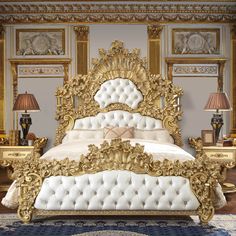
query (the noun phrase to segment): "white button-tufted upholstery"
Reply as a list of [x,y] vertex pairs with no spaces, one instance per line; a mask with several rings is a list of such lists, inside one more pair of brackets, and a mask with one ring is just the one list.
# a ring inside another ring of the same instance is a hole
[[138,113],[130,113],[126,111],[120,110],[114,110],[116,111],[112,111],[104,113],[100,113],[95,116],[82,118],[83,119],[77,119],[74,126],[74,129],[97,129],[106,127],[110,126],[127,127],[132,127],[140,129],[145,129],[149,130],[151,129],[162,128],[162,121],[157,119],[152,118],[147,116],[143,116]]
[[138,174],[128,171],[115,170],[113,171],[105,171],[94,174],[87,174],[75,177],[66,177],[62,176],[50,177],[44,180],[41,190],[35,202],[35,208],[47,210],[195,210],[199,207],[199,202],[193,193],[192,193],[188,179],[181,177],[168,176],[166,177],[154,177],[142,174]]
[[112,103],[123,103],[134,109],[135,107],[136,109],[138,105],[143,99],[142,93],[137,89],[135,85],[131,80],[127,79],[117,78],[118,79],[109,80],[103,83],[100,88],[95,95],[94,98],[99,104],[101,108],[105,108],[107,106]]

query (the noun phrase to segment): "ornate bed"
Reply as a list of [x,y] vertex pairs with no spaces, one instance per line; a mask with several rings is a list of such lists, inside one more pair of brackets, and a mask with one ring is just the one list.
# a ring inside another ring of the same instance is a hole
[[[151,75],[146,68],[146,62],[138,56],[140,51],[136,49],[131,52],[124,48],[123,43],[119,41],[114,41],[109,51],[99,50],[100,58],[93,61],[93,69],[86,75],[79,75],[70,80],[62,87],[57,89],[57,112],[56,119],[60,122],[56,134],[56,147],[69,145],[67,150],[84,146],[83,142],[89,144],[87,153],[74,155],[72,160],[64,157],[56,160],[57,154],[52,155],[51,158],[40,157],[36,151],[25,160],[20,162],[9,162],[14,168],[14,177],[19,188],[19,200],[18,215],[25,222],[29,222],[33,215],[171,215],[187,215],[198,214],[201,222],[208,222],[214,214],[214,208],[213,204],[218,181],[221,177],[220,166],[209,161],[204,154],[199,156],[195,159],[191,158],[182,160],[178,160],[178,154],[183,152],[173,144],[163,144],[161,139],[159,144],[146,145],[150,152],[146,152],[143,144],[145,140],[137,144],[135,140],[116,138],[90,143],[89,139],[83,137],[83,130],[90,131],[85,135],[101,135],[100,129],[108,127],[132,127],[140,133],[150,132],[155,136],[152,131],[158,129],[165,133],[165,128],[169,133],[168,140],[177,145],[182,146],[181,133],[178,124],[182,114],[179,103],[179,98],[182,94],[182,90],[173,85],[171,81],[162,79],[160,75]],[[165,159],[165,152],[160,160],[154,156],[154,150],[167,145],[168,151],[172,150],[177,157]],[[82,141],[67,144],[73,130]],[[161,133],[158,139],[163,137]]]

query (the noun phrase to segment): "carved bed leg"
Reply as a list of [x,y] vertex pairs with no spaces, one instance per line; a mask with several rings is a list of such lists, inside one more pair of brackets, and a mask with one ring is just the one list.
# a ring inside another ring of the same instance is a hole
[[212,218],[214,214],[214,208],[212,198],[212,188],[215,186],[211,186],[208,182],[208,176],[205,174],[200,172],[195,174],[190,178],[190,182],[191,188],[193,191],[193,192],[199,201],[200,203],[200,205],[197,211],[198,211],[199,218],[201,222],[202,223],[207,224]]
[[34,173],[31,173],[26,176],[24,176],[19,180],[20,186],[19,202],[18,213],[19,218],[25,223],[29,223],[31,221],[33,213],[35,200],[39,192],[42,185],[42,178],[38,175]]
[[199,210],[198,208],[198,212],[199,218],[201,223],[205,224],[209,224],[207,223],[213,218],[214,214],[215,211],[213,206],[208,208],[205,208],[203,205],[202,208],[201,206]]

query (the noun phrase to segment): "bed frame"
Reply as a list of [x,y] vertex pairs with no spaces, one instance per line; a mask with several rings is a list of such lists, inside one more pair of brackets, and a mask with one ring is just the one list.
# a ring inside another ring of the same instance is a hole
[[[16,162],[9,160],[7,164],[14,168],[14,176],[20,189],[18,213],[21,220],[25,222],[29,222],[33,215],[150,215],[190,215],[197,214],[202,222],[207,222],[213,217],[214,211],[213,203],[214,199],[213,192],[221,176],[219,165],[211,162],[204,154],[198,156],[195,161],[186,161],[184,162],[163,160],[163,162],[153,160],[152,155],[144,152],[144,148],[140,145],[133,146],[127,141],[123,141],[119,139],[115,139],[109,143],[105,141],[99,148],[93,145],[89,146],[89,152],[86,156],[82,156],[81,162],[70,161],[66,159],[62,161],[48,161],[39,159],[40,156],[37,151],[38,145],[32,155],[20,162]],[[148,72],[145,60],[140,58],[138,49],[129,52],[120,41],[114,41],[108,52],[100,48],[99,53],[100,58],[93,61],[93,69],[86,75],[78,75],[70,80],[62,87],[58,89],[56,94],[57,100],[57,113],[56,118],[59,122],[59,126],[56,133],[56,144],[60,144],[67,130],[73,129],[76,120],[86,117],[94,116],[99,113],[117,110],[121,110],[139,114],[161,120],[164,126],[169,132],[177,145],[181,146],[182,142],[180,130],[178,122],[182,114],[179,103],[179,98],[182,94],[182,90],[172,84],[172,82],[166,79],[162,79],[160,75],[152,75]],[[151,176],[180,176],[189,179],[191,188],[194,194],[197,198],[200,204],[199,208],[195,211],[150,211],[146,210],[138,211],[129,210],[99,211],[54,211],[38,210],[34,208],[34,202],[41,188],[44,179],[51,176],[76,176],[88,173],[96,173],[105,170],[126,170],[141,174],[147,174]],[[133,82],[142,95],[143,99],[136,108],[132,108],[126,104],[120,103],[112,103],[103,108],[100,107],[98,102],[93,98],[103,83],[116,78],[126,78]]]

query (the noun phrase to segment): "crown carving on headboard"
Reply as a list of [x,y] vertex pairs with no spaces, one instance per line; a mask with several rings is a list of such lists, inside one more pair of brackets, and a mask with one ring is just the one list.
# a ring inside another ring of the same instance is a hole
[[[182,145],[182,141],[180,129],[178,123],[182,115],[178,101],[178,99],[183,93],[182,89],[174,85],[170,80],[161,78],[161,75],[152,75],[148,70],[146,60],[141,58],[139,49],[134,49],[131,51],[125,48],[123,42],[117,40],[111,43],[111,48],[107,51],[104,49],[99,49],[99,57],[92,60],[92,68],[87,75],[78,75],[72,78],[62,87],[58,88],[56,93],[57,101],[57,107],[56,118],[59,122],[59,126],[56,135],[56,144],[61,143],[66,131],[73,128],[75,120],[82,118],[96,115],[101,112],[108,112],[114,110],[122,110],[134,113],[139,113],[144,116],[148,116],[153,118],[162,120],[164,126],[170,133],[173,137],[177,145]],[[133,82],[137,89],[141,92],[143,99],[136,108],[130,108],[127,104],[119,103],[112,103],[105,107],[101,108],[94,98],[103,83],[109,80],[113,80],[119,78],[127,79]]]

